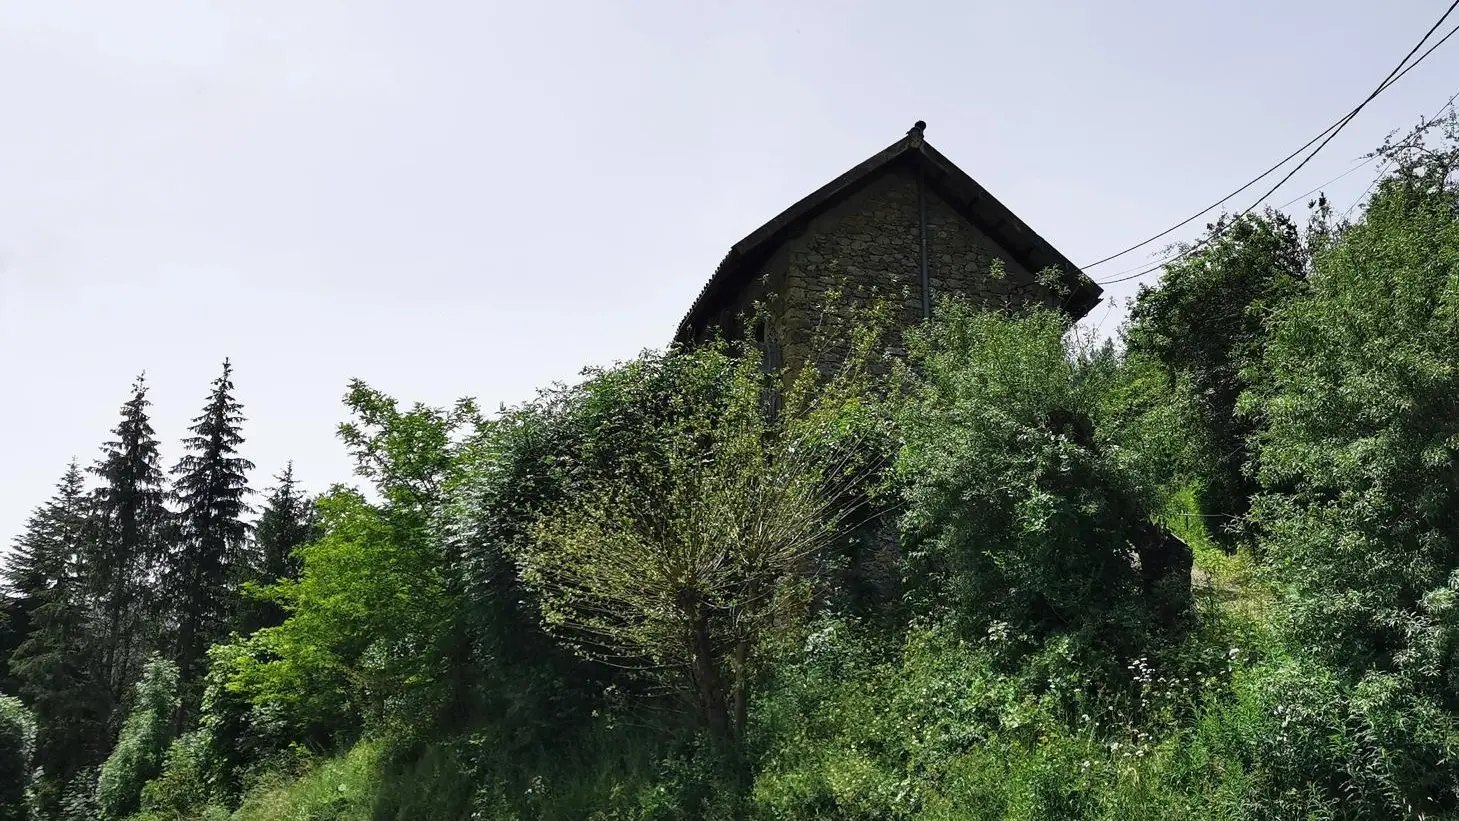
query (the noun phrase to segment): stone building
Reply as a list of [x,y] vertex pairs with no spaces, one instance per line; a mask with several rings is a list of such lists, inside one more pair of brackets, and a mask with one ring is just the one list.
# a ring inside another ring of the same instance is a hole
[[[868,299],[873,293],[902,299],[907,325],[930,316],[940,296],[955,293],[992,307],[1036,301],[1063,308],[1078,320],[1098,304],[1102,290],[1075,266],[968,175],[924,140],[925,123],[919,121],[906,136],[797,202],[732,247],[681,322],[676,339],[692,344],[717,327],[729,338],[759,337],[773,365],[803,363],[826,291],[838,287],[853,299]],[[763,326],[747,330],[741,320],[758,300],[767,304]],[[1003,276],[990,276],[993,260],[1002,260]]]

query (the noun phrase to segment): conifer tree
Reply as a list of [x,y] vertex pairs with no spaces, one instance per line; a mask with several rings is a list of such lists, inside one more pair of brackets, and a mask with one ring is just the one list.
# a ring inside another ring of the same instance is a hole
[[79,545],[81,532],[86,520],[86,506],[84,478],[79,466],[74,459],[57,485],[55,495],[31,515],[21,536],[16,539],[6,565],[0,575],[11,597],[34,600],[47,590],[61,574]]
[[[269,490],[255,528],[254,551],[258,563],[254,580],[264,584],[272,584],[284,579],[297,579],[302,564],[294,554],[295,549],[309,542],[315,537],[317,528],[312,501],[298,488],[293,472],[293,464],[289,462],[282,473],[276,476],[277,485]],[[242,630],[247,633],[282,623],[285,613],[273,601],[261,601],[250,607]]]
[[233,396],[231,363],[225,359],[221,375],[215,381],[203,412],[195,418],[183,443],[187,452],[172,471],[174,478],[173,496],[180,507],[178,519],[178,544],[166,570],[165,584],[176,611],[176,656],[180,678],[186,685],[200,673],[208,646],[225,635],[239,617],[238,593],[250,565],[246,551],[249,527],[242,517],[253,511],[245,500],[249,493],[246,474],[254,465],[236,454],[241,442],[242,407]]
[[166,535],[169,522],[158,444],[146,410],[150,406],[144,376],[136,378],[131,398],[122,406],[122,418],[92,471],[103,482],[94,497],[96,537],[87,541],[88,550],[82,555],[82,573],[89,594],[94,598],[97,622],[95,639],[101,651],[101,671],[115,705],[132,683],[149,649],[155,571],[166,550]]
[[35,790],[42,806],[81,768],[99,757],[106,736],[104,715],[109,697],[97,681],[97,646],[90,640],[88,612],[80,575],[79,554],[86,549],[85,540],[94,532],[90,526],[91,501],[86,495],[82,471],[74,460],[57,486],[56,495],[32,515],[23,534],[15,542],[14,560],[5,573],[5,584],[27,609],[29,630],[9,662],[20,693],[31,703],[39,732],[35,763],[42,773]]
[[15,541],[5,566],[0,569],[0,595],[4,596],[0,609],[0,687],[14,680],[8,663],[11,655],[29,636],[35,611],[42,603],[45,593],[56,581],[80,544],[81,529],[85,526],[86,506],[84,476],[74,459],[57,487],[55,496],[35,511],[27,522],[25,530]]

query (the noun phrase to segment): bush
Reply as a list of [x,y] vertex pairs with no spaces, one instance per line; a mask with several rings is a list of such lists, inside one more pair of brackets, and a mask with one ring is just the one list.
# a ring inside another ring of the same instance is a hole
[[57,821],[95,821],[102,816],[98,799],[98,783],[99,773],[96,767],[82,768],[64,787],[59,798],[59,813]]
[[210,763],[211,741],[206,731],[194,731],[174,740],[167,750],[160,776],[145,785],[140,802],[144,818],[156,820],[183,821],[197,817],[213,808],[226,814],[222,807],[216,805],[216,794],[210,776]]
[[31,773],[31,762],[35,746],[36,729],[33,717],[18,699],[0,695],[0,821],[26,821],[29,815],[27,790]]
[[1187,616],[1190,552],[1150,523],[1159,500],[1155,483],[1137,470],[1105,428],[1105,395],[1117,374],[1109,357],[1084,357],[1065,346],[1066,318],[1050,310],[1033,310],[1012,317],[953,303],[911,345],[922,379],[901,421],[906,444],[897,462],[908,507],[903,523],[909,539],[909,581],[921,594],[923,613],[957,620],[968,637],[1007,632],[1012,649],[1032,650],[1055,634],[1072,637],[1096,679],[1115,675]]
[[154,657],[147,665],[136,687],[133,707],[123,726],[116,746],[101,768],[97,792],[100,816],[103,821],[115,821],[137,811],[145,784],[159,775],[173,730],[179,705],[177,667],[169,661]]
[[[1050,682],[1046,675],[1068,651],[1062,642],[1052,642],[1025,670],[1003,671],[993,640],[968,643],[953,626],[914,627],[900,651],[889,655],[865,646],[854,623],[828,621],[814,635],[803,661],[783,667],[753,712],[754,755],[762,763],[754,786],[752,817],[768,819],[956,819],[1195,818],[1197,808],[1178,791],[1186,787],[1176,734],[1156,732],[1157,723],[1140,724],[1128,702],[1080,701],[1078,676],[1068,672]],[[1173,678],[1135,670],[1145,702],[1163,704],[1183,697]],[[1068,714],[1071,697],[1088,712]]]
[[1418,686],[1451,706],[1459,704],[1459,670],[1453,648],[1459,645],[1455,603],[1459,580],[1459,473],[1454,467],[1459,448],[1459,227],[1454,216],[1459,200],[1451,172],[1459,163],[1459,140],[1447,150],[1397,158],[1398,175],[1381,183],[1361,222],[1334,234],[1316,252],[1308,290],[1277,313],[1264,364],[1266,376],[1260,392],[1246,401],[1269,422],[1260,442],[1260,478],[1268,491],[1256,501],[1255,518],[1263,533],[1262,547],[1287,587],[1295,646],[1309,647],[1353,683],[1370,671],[1403,672]]
[[234,805],[256,777],[286,755],[292,744],[319,745],[330,738],[329,722],[320,720],[321,712],[297,708],[304,702],[276,697],[261,685],[270,680],[259,675],[268,661],[277,658],[268,651],[262,632],[248,638],[214,646],[209,650],[210,666],[204,690],[199,726],[203,731],[191,745],[199,775],[214,797],[226,804]]

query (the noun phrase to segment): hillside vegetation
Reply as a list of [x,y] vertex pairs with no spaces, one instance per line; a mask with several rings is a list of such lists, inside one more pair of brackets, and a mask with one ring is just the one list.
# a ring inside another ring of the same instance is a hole
[[1056,310],[940,303],[934,320],[908,333],[905,358],[889,355],[889,307],[832,298],[817,337],[846,355],[840,372],[765,374],[758,351],[727,342],[647,353],[489,417],[466,399],[447,409],[403,404],[362,382],[350,385],[340,433],[363,484],[306,495],[285,471],[253,511],[241,456],[243,415],[226,364],[173,469],[164,474],[140,380],[95,468],[73,465],[14,546],[0,634],[0,821],[563,820],[1367,819],[1459,817],[1459,193],[1459,126],[1451,116],[1383,147],[1387,170],[1354,220],[1338,218],[1318,199],[1305,226],[1275,212],[1222,219],[1136,299],[1119,339],[1095,344]]

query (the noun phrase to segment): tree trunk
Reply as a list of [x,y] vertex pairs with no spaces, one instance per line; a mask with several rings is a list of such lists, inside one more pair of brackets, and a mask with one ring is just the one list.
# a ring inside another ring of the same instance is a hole
[[741,635],[736,639],[732,705],[733,715],[732,737],[737,744],[743,740],[747,721],[748,653],[748,637]]
[[713,657],[713,651],[708,619],[697,613],[692,629],[694,675],[704,721],[710,730],[720,737],[727,737],[731,731],[722,678]]

